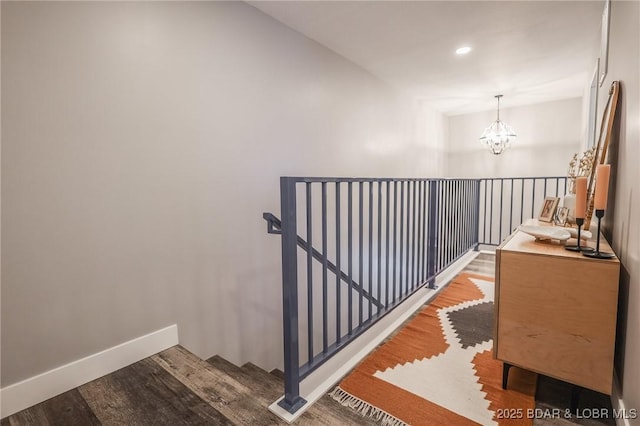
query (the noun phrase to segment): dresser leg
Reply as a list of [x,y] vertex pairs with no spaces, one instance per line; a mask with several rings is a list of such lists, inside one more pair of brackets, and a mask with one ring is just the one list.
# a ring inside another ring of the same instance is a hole
[[581,387],[576,385],[572,385],[571,399],[570,404],[570,409],[572,413],[577,413],[580,394],[582,389]]
[[503,362],[502,382],[502,387],[503,389],[507,389],[509,370],[513,366],[505,362]]

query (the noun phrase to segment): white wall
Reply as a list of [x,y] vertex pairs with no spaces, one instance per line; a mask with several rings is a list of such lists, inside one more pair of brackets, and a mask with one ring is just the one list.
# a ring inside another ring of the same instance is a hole
[[[608,202],[608,210],[605,215],[607,233],[614,249],[621,261],[622,269],[620,287],[619,317],[616,359],[616,369],[622,383],[622,396],[627,409],[640,409],[640,220],[640,169],[637,162],[640,157],[640,2],[614,1],[611,6],[610,39],[608,73],[599,95],[601,102],[606,102],[611,81],[620,80],[621,94],[618,106],[619,113],[619,129],[614,132],[611,149],[612,172],[613,176],[610,192],[614,197]],[[635,418],[630,424],[640,425],[640,418]]]
[[499,155],[494,155],[480,144],[479,138],[485,128],[496,119],[496,110],[448,117],[447,168],[447,177],[507,177],[530,176],[566,176],[569,162],[574,154],[581,149],[584,137],[582,98],[570,99],[517,107],[500,109],[500,119],[513,127],[518,137],[510,149]]
[[279,212],[278,176],[287,175],[441,176],[443,157],[434,147],[441,146],[444,133],[441,116],[398,96],[394,91],[363,70],[245,4],[232,2],[54,3],[2,2],[2,387],[168,325],[178,323],[181,343],[203,358],[218,353],[237,364],[250,360],[268,369],[281,364],[280,238],[267,234],[262,211]]

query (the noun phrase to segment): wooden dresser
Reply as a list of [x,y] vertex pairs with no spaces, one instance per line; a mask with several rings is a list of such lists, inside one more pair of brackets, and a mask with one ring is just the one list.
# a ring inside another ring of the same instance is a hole
[[[516,230],[496,251],[496,315],[494,334],[494,357],[508,364],[513,365],[590,389],[610,395],[612,390],[614,348],[620,263],[617,258],[606,260],[587,258],[578,253],[567,251],[559,244],[535,241],[534,237]],[[601,237],[601,251],[613,251]]]

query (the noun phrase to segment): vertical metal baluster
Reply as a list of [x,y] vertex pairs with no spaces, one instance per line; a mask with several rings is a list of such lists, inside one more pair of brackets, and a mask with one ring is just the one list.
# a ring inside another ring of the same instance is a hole
[[406,198],[406,246],[405,273],[405,281],[404,285],[405,291],[404,295],[408,295],[409,291],[410,282],[410,271],[409,267],[410,259],[410,199],[411,195],[410,188],[410,181],[407,181]]
[[388,308],[389,302],[389,269],[390,255],[389,251],[390,247],[390,227],[389,223],[390,217],[390,181],[386,181],[386,219],[385,223],[386,229],[385,246],[386,244],[385,255],[385,284],[386,288],[385,293],[385,308]]
[[444,244],[444,239],[449,237],[448,236],[448,181],[444,180],[441,183],[442,189],[441,193],[441,197],[440,212],[443,224],[443,232],[439,234],[438,245],[443,248],[443,253],[442,258],[439,269],[434,272],[438,273],[445,268],[446,262],[447,262],[449,249],[448,244]]
[[363,186],[364,184],[361,180],[359,183],[359,281],[360,285],[359,290],[359,329],[362,325],[363,321],[363,297],[364,283],[363,254]]
[[423,283],[427,280],[426,270],[427,271],[426,264],[427,266],[427,219],[427,181],[422,179],[422,242],[420,245],[422,248],[422,270],[420,282]]
[[378,192],[378,210],[377,214],[378,234],[378,247],[377,252],[378,256],[377,267],[377,295],[376,299],[379,303],[377,309],[377,313],[379,313],[381,309],[381,304],[382,300],[381,289],[382,269],[381,271],[382,255],[382,191],[382,182],[378,180],[377,184]]
[[545,177],[544,181],[543,192],[543,197],[544,199],[547,195],[547,180]]
[[455,238],[455,249],[454,254],[452,257],[452,261],[457,258],[458,254],[460,253],[461,247],[460,237],[461,233],[461,200],[460,181],[456,179],[453,183],[452,199],[454,200],[454,213],[452,231]]
[[[445,234],[445,222],[446,218],[443,210],[444,204],[444,200],[445,182],[446,181],[442,180],[437,187],[436,200],[437,200],[436,205],[438,210],[436,213],[440,219],[435,223],[438,228],[438,238]],[[445,249],[444,244],[440,244],[440,241],[437,240],[435,245],[433,246],[437,247],[438,252],[437,259],[437,268],[434,268],[433,273],[438,273],[442,269],[442,265],[445,258]]]
[[457,257],[460,251],[460,243],[459,239],[460,231],[460,211],[461,213],[460,204],[460,193],[459,180],[455,180],[451,183],[453,188],[452,191],[451,196],[454,202],[454,212],[452,228],[452,232],[454,236],[455,245],[454,249],[455,249],[452,257],[452,261]]
[[368,318],[371,319],[372,315],[372,306],[373,293],[372,289],[373,279],[373,214],[373,181],[369,181],[369,212],[368,216],[369,220],[369,229],[368,248],[369,252],[368,275],[368,289],[369,295],[368,314]]
[[472,190],[472,181],[467,179],[466,185],[467,189],[467,193],[466,206],[468,214],[467,215],[467,223],[469,231],[467,237],[467,248],[471,248],[473,245],[473,213],[475,209],[475,204],[473,203]]
[[465,204],[465,208],[467,213],[466,220],[466,227],[468,230],[466,233],[466,240],[465,245],[467,250],[472,247],[473,239],[472,235],[473,225],[473,213],[475,209],[475,205],[473,201],[472,192],[472,179],[466,179],[465,182],[466,191]]
[[442,239],[446,238],[447,230],[447,223],[446,200],[446,191],[447,181],[443,179],[440,183],[439,204],[438,203],[439,212],[438,212],[441,224],[441,232],[438,233],[437,245],[440,249],[439,263],[438,268],[433,272],[436,274],[443,269],[443,265],[445,264],[447,255],[447,251],[448,249],[445,244],[442,244]]
[[491,244],[490,240],[487,240],[487,222],[488,224],[487,215],[487,201],[488,197],[487,194],[488,179],[484,179],[484,207],[483,216],[484,220],[483,227],[483,242],[486,243]]
[[413,182],[413,197],[412,230],[412,249],[411,272],[411,288],[414,289],[417,283],[416,270],[416,251],[417,247],[416,242],[416,221],[417,207],[416,203],[417,197],[417,185],[418,183],[415,179]]
[[349,336],[352,336],[353,326],[353,254],[353,218],[352,220],[353,212],[353,200],[352,181],[348,181],[348,256],[347,260],[348,264],[349,289],[348,298],[348,322]]
[[439,183],[440,190],[438,194],[438,212],[439,222],[437,222],[441,228],[437,234],[438,238],[435,245],[439,248],[438,265],[434,272],[435,275],[442,270],[443,265],[446,260],[447,248],[442,242],[442,237],[446,238],[446,209],[445,205],[446,201],[446,180],[441,180]]
[[422,267],[422,230],[423,232],[422,223],[422,206],[423,202],[422,193],[422,180],[417,181],[418,187],[418,221],[417,244],[417,250],[416,273],[416,285],[422,284],[422,277],[421,273]]
[[469,237],[470,233],[469,230],[471,229],[470,224],[470,220],[469,213],[471,210],[469,205],[468,182],[466,179],[461,181],[462,186],[464,195],[462,201],[462,207],[463,221],[461,229],[462,235],[462,244],[463,252],[467,250],[470,244]]
[[457,240],[459,245],[458,250],[455,257],[456,259],[464,251],[465,247],[465,224],[466,226],[465,217],[466,212],[465,205],[466,189],[463,180],[457,180],[457,186],[461,196],[458,196],[458,218],[460,222],[456,225],[456,232],[458,236]]
[[474,237],[475,243],[474,248],[477,252],[478,248],[479,250],[480,240],[479,234],[480,230],[480,202],[481,184],[481,180],[474,181],[474,195],[476,206],[476,212],[474,216]]
[[458,205],[460,210],[459,215],[460,222],[458,223],[457,228],[458,238],[460,246],[459,245],[458,256],[466,250],[467,218],[466,216],[468,211],[466,208],[466,181],[462,179],[458,181],[458,185],[460,193],[459,201]]
[[429,288],[435,288],[436,260],[437,262],[437,242],[438,236],[436,235],[438,223],[438,210],[439,212],[438,200],[439,190],[438,186],[439,181],[435,180],[429,180],[429,203],[428,226],[428,245],[427,250],[428,254],[427,261],[427,272]]
[[511,189],[510,187],[510,205],[509,226],[509,233],[513,232],[513,223],[512,225],[513,219],[513,194],[514,190],[513,189],[514,184],[514,180],[512,177],[510,180]]
[[521,204],[520,213],[521,218],[520,219],[520,223],[523,223],[523,218],[524,204],[524,200],[525,180],[523,179],[521,179]]
[[401,300],[403,293],[403,275],[402,271],[403,261],[403,251],[404,243],[403,245],[404,237],[403,239],[404,233],[404,181],[400,181],[400,229],[399,244],[400,248],[399,261],[399,297]]
[[468,237],[468,248],[475,248],[475,241],[476,237],[474,235],[475,226],[474,219],[475,210],[476,206],[474,194],[475,188],[475,181],[469,179],[467,183],[468,201],[467,200],[468,216],[468,223],[470,231]]
[[466,184],[467,188],[467,197],[466,206],[468,214],[467,215],[467,222],[469,231],[467,237],[467,249],[474,247],[474,240],[473,233],[474,227],[473,220],[474,220],[473,216],[475,209],[475,204],[473,196],[473,181],[469,179]]
[[493,211],[494,197],[494,179],[491,180],[490,205],[490,215],[489,213],[490,221],[489,225],[490,243],[492,243],[493,242],[492,233]]
[[534,178],[532,180],[532,193],[533,191],[532,198],[531,214],[532,218],[535,218],[534,214],[535,204],[535,191],[537,180],[538,179]]
[[458,217],[458,203],[457,180],[450,180],[450,190],[449,194],[450,204],[452,207],[452,212],[450,222],[450,228],[449,232],[451,236],[452,240],[452,246],[449,260],[447,266],[451,264],[457,253],[458,247],[457,234],[456,230]]
[[308,338],[308,362],[312,363],[314,354],[313,341],[313,284],[313,258],[312,254],[313,250],[312,227],[312,201],[311,182],[305,183],[306,189],[306,222],[307,244],[307,318],[308,324],[307,328]]
[[322,275],[322,285],[323,303],[322,307],[323,311],[322,315],[323,327],[323,353],[326,353],[328,348],[328,263],[327,252],[328,248],[327,239],[327,195],[326,182],[321,182],[322,196],[322,264],[323,268]]
[[397,253],[397,227],[398,223],[397,208],[398,182],[394,180],[394,188],[393,211],[393,215],[394,219],[393,226],[393,275],[392,273],[393,281],[393,302],[395,303],[396,299],[397,279],[397,264],[398,260]]
[[446,237],[440,239],[440,242],[447,245],[447,257],[445,260],[444,265],[442,265],[442,269],[446,268],[450,261],[452,255],[455,248],[455,242],[453,238],[453,234],[451,231],[451,224],[453,221],[454,209],[453,202],[453,198],[451,195],[453,192],[453,181],[447,179],[447,191],[446,195],[447,199],[447,208],[445,211],[447,218],[447,232]]
[[340,195],[340,182],[336,180],[335,187],[335,195],[336,199],[335,203],[336,213],[336,284],[336,338],[338,344],[341,340],[341,278],[342,271],[341,264],[341,228]]
[[503,198],[504,190],[503,185],[504,181],[501,177],[500,182],[500,212],[499,235],[499,239],[498,243],[502,242],[502,232],[503,212]]
[[471,221],[470,212],[472,211],[470,201],[470,191],[469,182],[466,178],[462,183],[464,189],[463,208],[464,215],[463,220],[463,252],[466,252],[470,246],[470,239]]
[[478,252],[481,241],[480,234],[480,220],[481,204],[482,182],[480,179],[473,181],[473,194],[475,206],[474,221],[475,233],[474,237],[475,249]]
[[453,254],[447,266],[451,264],[456,257],[458,257],[458,253],[460,252],[460,230],[459,226],[460,222],[458,222],[460,219],[460,204],[459,200],[460,192],[460,181],[457,179],[451,182],[451,199],[453,203],[453,216],[451,219],[451,232],[453,235],[454,247]]
[[555,196],[558,197],[559,191],[559,178],[556,178],[555,181],[556,185]]
[[457,182],[453,179],[450,183],[449,199],[453,209],[452,213],[450,217],[450,229],[449,231],[453,242],[448,263],[447,262],[447,266],[451,264],[457,253],[458,246],[456,229],[457,223],[456,224],[458,211],[457,206]]

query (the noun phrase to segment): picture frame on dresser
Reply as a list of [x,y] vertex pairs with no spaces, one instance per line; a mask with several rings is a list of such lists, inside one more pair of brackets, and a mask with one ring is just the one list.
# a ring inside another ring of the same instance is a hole
[[553,220],[559,201],[559,197],[546,197],[543,203],[542,207],[538,216],[538,220],[545,222],[550,222]]
[[556,225],[563,226],[565,226],[567,222],[569,213],[569,209],[566,207],[560,207],[562,208],[558,208],[556,216],[554,221]]

